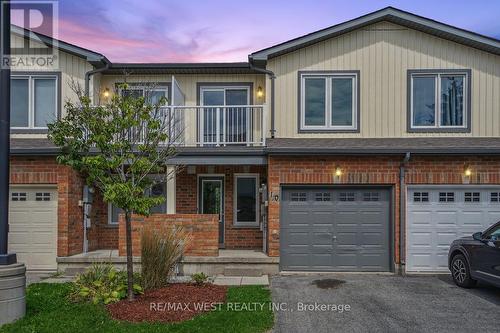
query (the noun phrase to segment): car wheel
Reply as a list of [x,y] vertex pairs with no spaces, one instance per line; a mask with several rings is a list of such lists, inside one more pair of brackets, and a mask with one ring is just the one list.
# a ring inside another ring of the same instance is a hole
[[464,288],[469,288],[475,286],[477,281],[471,278],[470,273],[470,269],[466,259],[463,255],[459,254],[454,256],[452,260],[451,267],[452,276],[455,283],[457,285]]

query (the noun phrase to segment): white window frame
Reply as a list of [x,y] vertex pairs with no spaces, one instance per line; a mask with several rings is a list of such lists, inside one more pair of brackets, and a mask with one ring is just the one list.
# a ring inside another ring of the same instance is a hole
[[[238,173],[234,175],[233,194],[233,226],[237,227],[241,227],[258,228],[260,225],[260,201],[259,184],[260,175],[253,173]],[[256,181],[255,191],[256,195],[256,221],[248,222],[249,221],[241,222],[237,221],[237,206],[238,208],[237,200],[238,196],[237,189],[237,182],[238,178],[254,178]]]
[[122,95],[124,90],[132,91],[135,90],[141,90],[142,92],[142,96],[145,97],[146,90],[147,91],[155,92],[160,91],[165,93],[165,98],[167,98],[167,103],[164,105],[169,105],[170,103],[170,95],[169,86],[162,84],[164,85],[155,85],[153,82],[151,86],[150,86],[142,84],[137,85],[133,83],[129,83],[129,85],[126,89],[120,88],[119,93],[121,97]]
[[108,224],[111,225],[118,225],[119,223],[119,221],[113,221],[112,218],[112,209],[113,205],[112,203],[108,203]]
[[[411,116],[410,125],[411,129],[468,129],[468,93],[469,89],[468,84],[469,74],[466,72],[458,71],[456,72],[440,72],[418,73],[411,73],[410,82],[410,118]],[[451,76],[463,76],[463,118],[463,124],[459,126],[449,126],[441,125],[441,77],[448,77]],[[414,78],[425,78],[433,77],[435,81],[435,108],[434,112],[435,122],[434,126],[423,126],[414,124],[414,117],[413,88]]]
[[[325,73],[301,74],[300,82],[300,130],[311,131],[317,130],[321,131],[325,130],[330,131],[341,131],[345,130],[349,131],[358,130],[358,79],[359,81],[358,73],[354,72],[345,72],[341,73]],[[333,125],[331,124],[333,108],[332,107],[332,89],[333,85],[332,83],[334,78],[348,78],[352,79],[352,126],[345,126]],[[325,79],[325,125],[305,125],[305,83],[306,79]]]
[[35,126],[35,97],[34,90],[35,88],[34,83],[36,79],[55,79],[55,99],[56,103],[54,111],[54,119],[58,119],[59,101],[59,79],[57,75],[47,74],[39,73],[41,74],[11,74],[11,80],[28,79],[28,126],[16,127],[13,126],[10,128],[15,129],[27,130],[36,129],[40,129],[44,130],[49,128],[46,126]]

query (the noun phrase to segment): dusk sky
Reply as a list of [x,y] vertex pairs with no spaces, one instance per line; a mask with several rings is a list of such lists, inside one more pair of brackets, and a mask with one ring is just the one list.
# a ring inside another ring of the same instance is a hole
[[368,13],[390,5],[413,13],[496,38],[500,38],[500,0],[442,0],[420,1],[330,0],[289,1],[283,0],[257,0],[249,1],[227,0],[87,0],[83,1],[59,0],[59,39],[102,53],[114,62],[211,62],[246,61],[249,53]]

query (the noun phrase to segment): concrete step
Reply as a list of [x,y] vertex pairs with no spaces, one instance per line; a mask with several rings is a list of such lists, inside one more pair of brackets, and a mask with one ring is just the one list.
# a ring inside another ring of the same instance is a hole
[[239,265],[240,266],[225,266],[223,275],[226,276],[240,276],[259,277],[263,275],[262,269],[255,267]]
[[263,275],[258,277],[250,276],[231,276],[219,275],[214,278],[213,283],[217,285],[237,286],[246,285],[256,285],[269,286],[269,279],[268,275]]

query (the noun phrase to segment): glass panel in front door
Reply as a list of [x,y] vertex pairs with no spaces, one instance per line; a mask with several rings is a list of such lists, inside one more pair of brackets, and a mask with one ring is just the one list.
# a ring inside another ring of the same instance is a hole
[[219,243],[221,244],[225,241],[223,240],[224,234],[223,205],[223,201],[222,180],[202,180],[202,195],[201,199],[202,201],[201,214],[219,214]]

